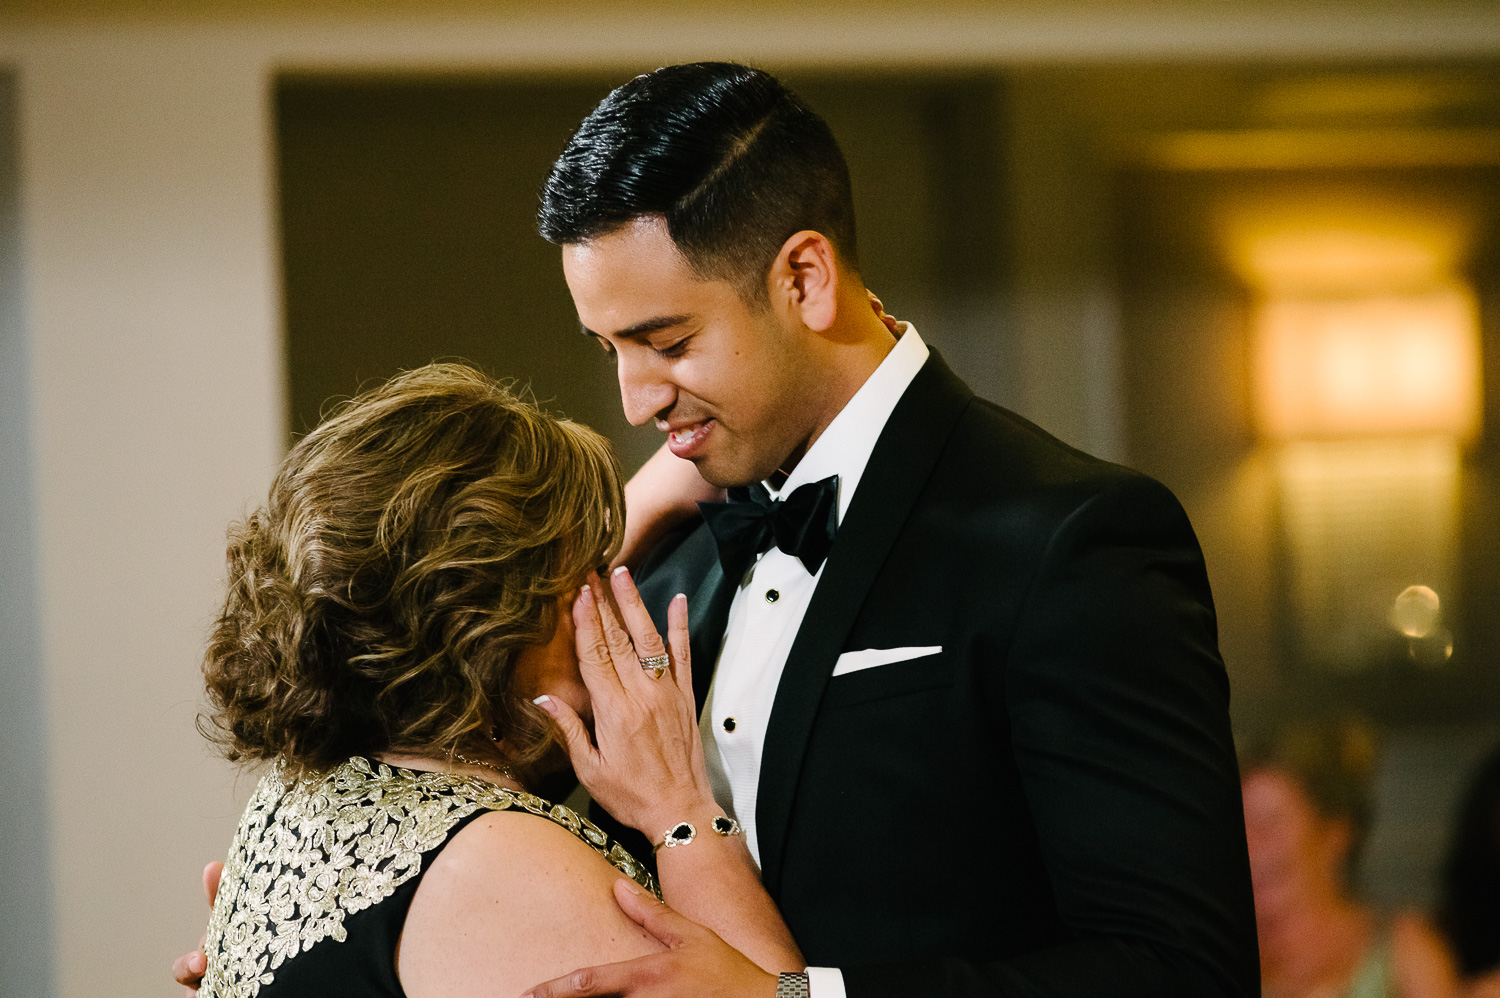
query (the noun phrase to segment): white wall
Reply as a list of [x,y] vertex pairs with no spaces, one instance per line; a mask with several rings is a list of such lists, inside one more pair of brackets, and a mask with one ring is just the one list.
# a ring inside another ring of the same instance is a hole
[[79,32],[39,40],[20,61],[20,125],[27,324],[31,357],[42,643],[58,993],[67,995],[160,993],[169,957],[197,938],[204,914],[193,896],[195,867],[224,851],[238,811],[227,767],[210,759],[193,727],[199,688],[196,666],[220,577],[225,526],[267,482],[283,440],[264,63],[224,46],[197,46],[178,36]]
[[[205,920],[195,885],[201,863],[224,853],[244,792],[226,765],[211,758],[194,732],[202,638],[218,597],[224,527],[263,493],[284,440],[269,92],[276,67],[483,67],[652,66],[681,59],[728,56],[771,64],[1011,62],[1034,59],[1500,52],[1500,19],[1489,5],[1413,15],[1392,7],[1355,18],[1336,10],[1204,8],[1189,16],[1106,8],[1081,18],[1060,7],[993,8],[940,18],[884,7],[856,17],[843,13],[664,15],[658,20],[591,15],[419,21],[334,20],[124,24],[0,24],[0,64],[16,69],[25,291],[17,356],[29,357],[29,401],[0,407],[0,417],[30,443],[41,648],[29,661],[5,660],[18,677],[40,675],[44,714],[33,730],[46,743],[24,762],[46,767],[47,813],[19,815],[49,828],[51,894],[1,895],[0,932],[36,919],[50,924],[53,950],[36,958],[55,968],[56,994],[71,996],[163,994],[169,959],[196,939]],[[1100,334],[1095,315],[1084,334],[1057,338],[1038,331],[1032,368],[1081,386],[1073,404],[1051,397],[1061,422],[1108,436],[1086,400],[1110,367],[1092,359]],[[0,992],[22,979],[0,967]],[[717,39],[740,39],[731,52]]]

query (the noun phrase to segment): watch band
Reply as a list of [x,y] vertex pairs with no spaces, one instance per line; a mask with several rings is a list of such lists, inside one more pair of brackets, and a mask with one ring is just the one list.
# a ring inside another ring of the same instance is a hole
[[776,998],[810,998],[809,976],[806,972],[798,973],[783,972],[779,975],[776,993]]

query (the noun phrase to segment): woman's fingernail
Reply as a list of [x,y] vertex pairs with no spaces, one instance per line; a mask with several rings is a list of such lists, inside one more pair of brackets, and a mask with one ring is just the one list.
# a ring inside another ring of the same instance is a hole
[[684,593],[679,593],[673,598],[675,602],[676,601],[686,602],[687,598]]
[[617,577],[622,575],[628,573],[628,566],[622,565],[613,570],[612,574]]
[[542,695],[532,700],[533,704],[539,706],[550,714],[553,707],[551,697],[547,695]]
[[644,896],[646,891],[633,880],[622,878],[622,881],[627,891],[637,896]]

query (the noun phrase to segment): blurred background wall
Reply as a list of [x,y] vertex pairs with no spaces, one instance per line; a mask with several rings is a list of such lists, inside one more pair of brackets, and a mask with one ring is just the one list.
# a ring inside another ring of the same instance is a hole
[[[1470,760],[1500,735],[1500,533],[1496,529],[1494,425],[1500,265],[1500,3],[1457,3],[856,2],[795,5],[374,3],[9,0],[0,18],[0,766],[0,996],[164,993],[170,959],[197,939],[205,920],[196,873],[225,850],[250,783],[210,756],[194,731],[202,640],[219,595],[224,527],[262,497],[277,459],[330,399],[432,357],[463,357],[529,384],[538,398],[611,434],[629,467],[653,450],[656,434],[624,426],[608,362],[579,335],[555,253],[531,229],[538,184],[577,120],[614,84],[665,62],[731,57],[779,71],[829,120],[851,160],[867,281],[896,315],[912,320],[976,388],[1076,445],[1158,475],[1183,498],[1205,544],[1241,733],[1252,735],[1283,716],[1354,712],[1380,727],[1386,748],[1364,885],[1382,903],[1425,905],[1453,796]],[[1320,403],[1317,356],[1282,358],[1284,343],[1325,342],[1333,374],[1364,371],[1343,410]],[[1403,328],[1425,329],[1394,374],[1345,331],[1353,314],[1401,351]],[[1402,371],[1431,370],[1402,417]]]

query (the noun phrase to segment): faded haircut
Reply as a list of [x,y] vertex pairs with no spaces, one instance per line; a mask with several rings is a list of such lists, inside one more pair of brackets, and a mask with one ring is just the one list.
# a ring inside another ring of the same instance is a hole
[[785,241],[798,230],[815,230],[829,239],[844,264],[858,268],[852,191],[846,163],[827,123],[770,73],[738,64],[708,62],[667,67],[637,77],[612,91],[581,124],[554,165],[542,191],[537,227],[544,238],[558,245],[582,243],[607,234],[637,218],[661,215],[676,246],[699,276],[733,282],[746,302],[766,301],[765,276]]

